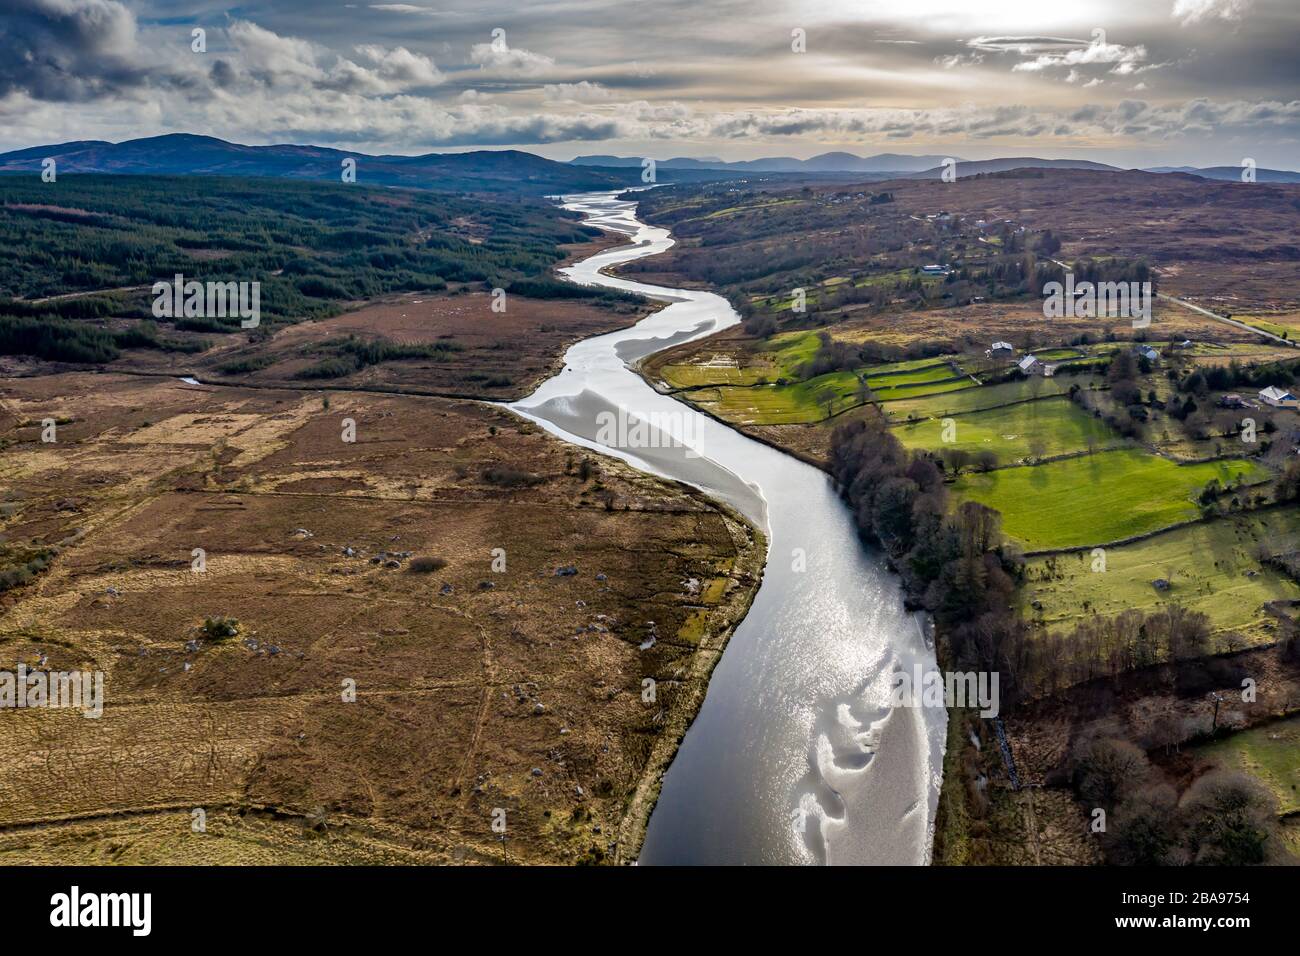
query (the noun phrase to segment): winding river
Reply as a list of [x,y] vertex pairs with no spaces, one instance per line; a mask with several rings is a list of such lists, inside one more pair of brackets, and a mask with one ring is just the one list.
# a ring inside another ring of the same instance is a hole
[[[704,336],[740,321],[730,304],[714,293],[664,288],[604,275],[602,268],[663,252],[674,243],[668,231],[636,220],[636,204],[605,193],[565,197],[564,206],[585,214],[587,223],[628,236],[633,245],[609,249],[561,271],[577,283],[635,292],[672,303],[630,328],[583,341],[568,349],[564,369],[511,408],[567,441],[621,458],[645,471],[687,482],[734,506],[766,531],[770,548],[764,578],[748,615],[735,632],[714,672],[702,708],[665,777],[639,860],[643,864],[922,864],[929,861],[947,718],[942,708],[889,708],[890,675],[898,668],[935,665],[920,618],[905,611],[899,581],[887,571],[882,557],[861,546],[848,511],[824,473],[651,389],[631,365],[672,344]],[[635,442],[609,423],[647,423]]]

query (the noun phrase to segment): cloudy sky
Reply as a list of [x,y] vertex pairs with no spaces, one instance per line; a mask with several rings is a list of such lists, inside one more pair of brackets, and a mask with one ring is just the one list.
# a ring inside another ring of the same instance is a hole
[[[0,5],[0,150],[77,139],[120,139],[178,131],[205,133],[244,143],[308,142],[365,151],[407,153],[511,145],[563,160],[586,152],[641,156],[810,156],[823,151],[940,153],[968,158],[1021,155],[1092,158],[1127,165],[1235,165],[1248,156],[1264,167],[1300,169],[1300,4],[1293,0],[764,0],[420,0],[366,4],[316,0],[259,0],[230,7],[205,0],[4,0]],[[195,28],[204,30],[205,50],[196,51]]]

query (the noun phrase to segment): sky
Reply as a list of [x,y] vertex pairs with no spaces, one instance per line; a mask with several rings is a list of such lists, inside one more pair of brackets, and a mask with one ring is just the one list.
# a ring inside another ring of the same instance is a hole
[[316,0],[266,0],[229,7],[203,0],[0,0],[0,150],[85,139],[119,140],[171,132],[202,133],[248,144],[310,143],[366,152],[402,154],[511,146],[560,160],[593,153],[640,157],[807,157],[829,150],[951,155],[969,159],[1015,156],[1093,159],[1125,166],[1238,165],[1248,157],[1264,168],[1300,169],[1300,2],[1293,0],[892,0],[422,0],[365,4]]

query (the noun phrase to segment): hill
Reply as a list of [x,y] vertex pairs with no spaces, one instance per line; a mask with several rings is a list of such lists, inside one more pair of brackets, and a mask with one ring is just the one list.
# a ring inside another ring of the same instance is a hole
[[356,160],[358,184],[418,187],[459,192],[507,192],[534,195],[614,189],[639,183],[639,174],[617,169],[578,168],[517,150],[433,153],[416,156],[383,155],[379,156],[308,145],[249,146],[192,134],[170,134],[120,142],[87,141],[32,147],[0,155],[0,173],[39,172],[43,158],[55,158],[59,173],[101,173],[135,175],[212,175],[340,181],[342,162],[349,157]]
[[[1029,157],[1017,157],[975,161],[958,161],[956,166],[957,178],[963,178],[984,174],[1010,171],[1015,169],[1032,168],[1059,169],[1080,169],[1119,172],[1118,167],[1086,160],[1044,159]],[[939,165],[903,178],[922,179],[940,179],[946,167]]]
[[[942,162],[945,157],[936,155],[913,155],[885,153],[864,157],[846,152],[828,152],[803,160],[792,157],[769,157],[753,160],[728,162],[715,158],[696,158],[682,157],[656,161],[658,168],[673,170],[718,170],[735,172],[808,173],[860,172],[887,172],[894,173],[926,170]],[[571,161],[572,165],[611,168],[641,166],[642,157],[620,157],[612,155],[589,155],[577,157]]]

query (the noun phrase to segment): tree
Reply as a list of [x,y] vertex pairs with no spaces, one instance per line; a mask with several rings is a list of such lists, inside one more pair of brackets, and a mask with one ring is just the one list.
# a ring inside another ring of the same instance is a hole
[[1178,845],[1179,835],[1176,812],[1177,797],[1173,789],[1164,783],[1141,788],[1120,803],[1112,814],[1107,832],[1103,842],[1110,862],[1130,866],[1152,866],[1169,864],[1171,852]]
[[1186,845],[1191,863],[1232,866],[1263,864],[1269,858],[1269,839],[1276,825],[1274,799],[1256,780],[1242,774],[1223,771],[1213,771],[1198,779],[1184,794],[1180,804],[1180,811],[1184,821]]
[[1124,794],[1142,782],[1149,771],[1149,763],[1144,751],[1128,741],[1116,738],[1096,738],[1082,742],[1076,749],[1074,773],[1075,788],[1081,799],[1089,806],[1112,810]]

